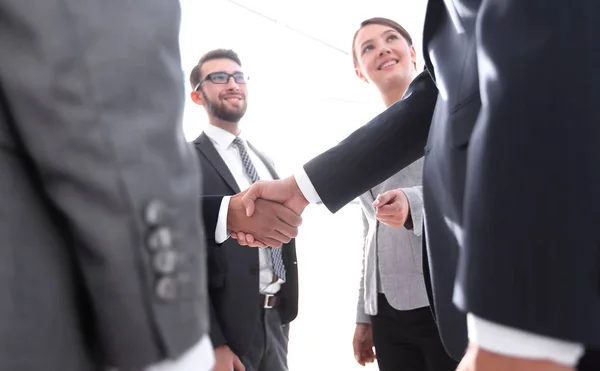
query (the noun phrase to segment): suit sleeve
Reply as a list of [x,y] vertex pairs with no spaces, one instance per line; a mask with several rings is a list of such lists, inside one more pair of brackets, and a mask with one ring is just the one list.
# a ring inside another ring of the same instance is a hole
[[364,126],[356,131],[335,147],[318,156],[304,165],[305,170],[320,198],[330,211],[335,212],[353,199],[412,163],[423,156],[438,92],[436,87],[428,72],[424,71],[416,77],[405,94],[405,98],[397,102]]
[[[183,137],[181,123],[184,89],[178,46],[179,4],[157,0],[108,1],[104,2],[65,0],[31,1],[0,1],[0,97],[1,111],[12,134],[16,139],[43,201],[58,215],[54,220],[82,277],[81,285],[90,302],[92,326],[98,333],[94,340],[111,366],[121,369],[138,369],[166,358],[176,358],[196,343],[207,330],[204,319],[208,312],[204,305],[205,263],[199,205],[189,200],[197,197],[200,181],[195,155]],[[150,244],[156,228],[164,228],[174,239],[162,239],[163,248],[185,258],[178,263],[173,281],[164,281],[152,262],[157,250]]]
[[217,313],[211,301],[210,308],[210,337],[212,345],[215,348],[219,347],[219,346],[227,344],[227,340],[224,335],[222,331],[219,323],[219,319],[217,317]]
[[215,234],[221,203],[223,199],[224,195],[214,195],[212,196],[201,196],[200,199],[201,200],[203,217],[207,240],[211,243],[216,244],[215,238]]
[[365,260],[367,237],[369,228],[369,224],[365,214],[361,210],[363,225],[363,250],[361,272],[361,276],[359,285],[358,296],[357,310],[356,323],[371,323],[370,316],[367,315],[364,308],[364,286],[365,276],[364,278],[365,270]]
[[409,203],[410,211],[410,215],[413,233],[418,236],[421,236],[423,232],[424,206],[423,201],[423,193],[422,186],[414,186],[416,187],[404,188],[401,189],[407,197]]
[[[513,0],[484,0],[479,10],[477,34],[482,108],[469,145],[465,198],[464,247],[459,262],[455,300],[462,308],[495,323],[559,339],[598,344],[598,330],[600,307],[598,300],[599,251],[597,234],[599,215],[598,191],[600,187],[600,96],[598,71],[600,35],[596,28],[600,20],[600,3],[580,0],[550,5],[544,2]],[[572,71],[559,76],[556,71]]]

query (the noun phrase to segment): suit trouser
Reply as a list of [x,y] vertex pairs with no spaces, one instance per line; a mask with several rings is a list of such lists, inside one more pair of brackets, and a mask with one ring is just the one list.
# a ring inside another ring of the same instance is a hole
[[250,348],[246,354],[240,358],[247,371],[288,371],[287,359],[289,335],[289,324],[282,324],[278,309],[273,308],[271,309],[262,309],[260,310]]
[[401,311],[394,308],[389,304],[384,294],[378,294],[378,314],[371,317],[373,337],[378,365],[381,371],[455,371],[458,364],[447,354],[441,342],[437,327],[429,307]]

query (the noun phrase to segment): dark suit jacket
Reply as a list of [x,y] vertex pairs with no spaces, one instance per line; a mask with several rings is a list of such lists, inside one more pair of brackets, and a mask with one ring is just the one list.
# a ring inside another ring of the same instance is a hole
[[0,217],[0,370],[92,371],[113,367],[122,371],[139,370],[167,358],[174,359],[197,343],[208,330],[204,237],[198,204],[189,201],[197,196],[200,183],[195,152],[180,133],[183,94],[178,35],[180,17],[178,7],[161,0],[101,3],[70,0],[61,3],[0,0]]
[[[598,190],[600,186],[600,110],[598,105],[600,77],[595,64],[600,33],[592,31],[599,20],[599,3],[582,1],[536,9],[536,3],[517,0],[487,1],[429,0],[423,41],[427,68],[440,93],[424,71],[411,85],[405,99],[397,103],[337,146],[306,164],[305,169],[327,207],[334,212],[355,197],[409,164],[425,153],[423,190],[425,199],[428,256],[434,305],[443,342],[450,354],[457,359],[462,356],[466,342],[464,316],[452,305],[452,297],[465,310],[497,323],[557,338],[581,342],[593,346],[600,346],[600,237],[595,226],[600,220]],[[576,65],[571,60],[563,65],[556,56],[558,50],[569,56],[572,47],[580,51]],[[578,73],[557,78],[556,71],[571,68]],[[492,58],[479,61],[477,52]],[[486,89],[480,93],[480,77]],[[487,104],[482,106],[481,96],[485,96]]]
[[[241,192],[234,178],[210,140],[204,133],[194,141],[203,174],[203,208],[208,244],[209,293],[211,308],[210,336],[214,347],[227,343],[236,355],[243,356],[248,350],[254,333],[259,312],[259,260],[257,248],[242,247],[233,239],[229,239],[220,245],[216,244],[214,236],[221,200],[224,195],[231,195]],[[282,247],[283,259],[286,270],[286,280],[278,294],[283,298],[283,306],[278,308],[283,324],[288,324],[296,317],[298,309],[298,278],[295,239]],[[249,144],[264,162],[274,179],[278,179],[272,162]]]

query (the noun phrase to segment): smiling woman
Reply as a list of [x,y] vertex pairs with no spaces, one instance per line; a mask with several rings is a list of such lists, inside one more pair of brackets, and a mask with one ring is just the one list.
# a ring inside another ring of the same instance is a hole
[[[421,240],[423,215],[422,172],[423,161],[420,159],[360,196],[364,223],[364,238],[363,273],[359,290],[356,327],[353,342],[355,359],[361,364],[372,362],[376,357],[381,371],[408,369],[419,371],[453,371],[457,365],[446,353],[430,310],[423,273]],[[352,52],[356,75],[365,82],[375,85],[387,107],[402,99],[416,72],[416,54],[410,34],[397,22],[384,18],[372,18],[362,22],[353,39]],[[389,191],[395,192],[398,207],[395,211],[399,221],[393,228],[380,222],[378,208],[376,216],[373,204],[377,195]]]
[[400,99],[412,80],[416,69],[416,53],[411,36],[403,27],[396,22],[385,18],[372,18],[363,22],[360,29],[356,32],[352,44],[352,53],[355,70],[358,77],[368,83],[373,83],[381,93],[384,103],[388,106]]

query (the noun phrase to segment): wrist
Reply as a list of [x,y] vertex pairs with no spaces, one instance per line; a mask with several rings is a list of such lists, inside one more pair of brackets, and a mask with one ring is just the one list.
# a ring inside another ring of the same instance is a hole
[[240,207],[243,209],[243,205],[241,199],[241,194],[237,194],[230,197],[228,208],[226,224],[227,231],[231,231],[238,232],[239,230],[239,222],[237,218],[238,213],[237,212]]
[[299,186],[296,180],[295,176],[290,176],[288,179],[288,183],[293,194],[298,196],[298,198],[302,204],[303,208],[305,208],[310,203],[306,198]]
[[407,210],[403,225],[405,228],[409,230],[413,228],[412,218],[411,213],[411,206],[408,197],[406,193],[403,189],[399,189],[400,195],[398,196],[404,199],[404,203],[406,206],[406,210]]
[[410,206],[409,206],[406,218],[404,225],[405,229],[410,230],[414,229],[414,224],[412,218]]

